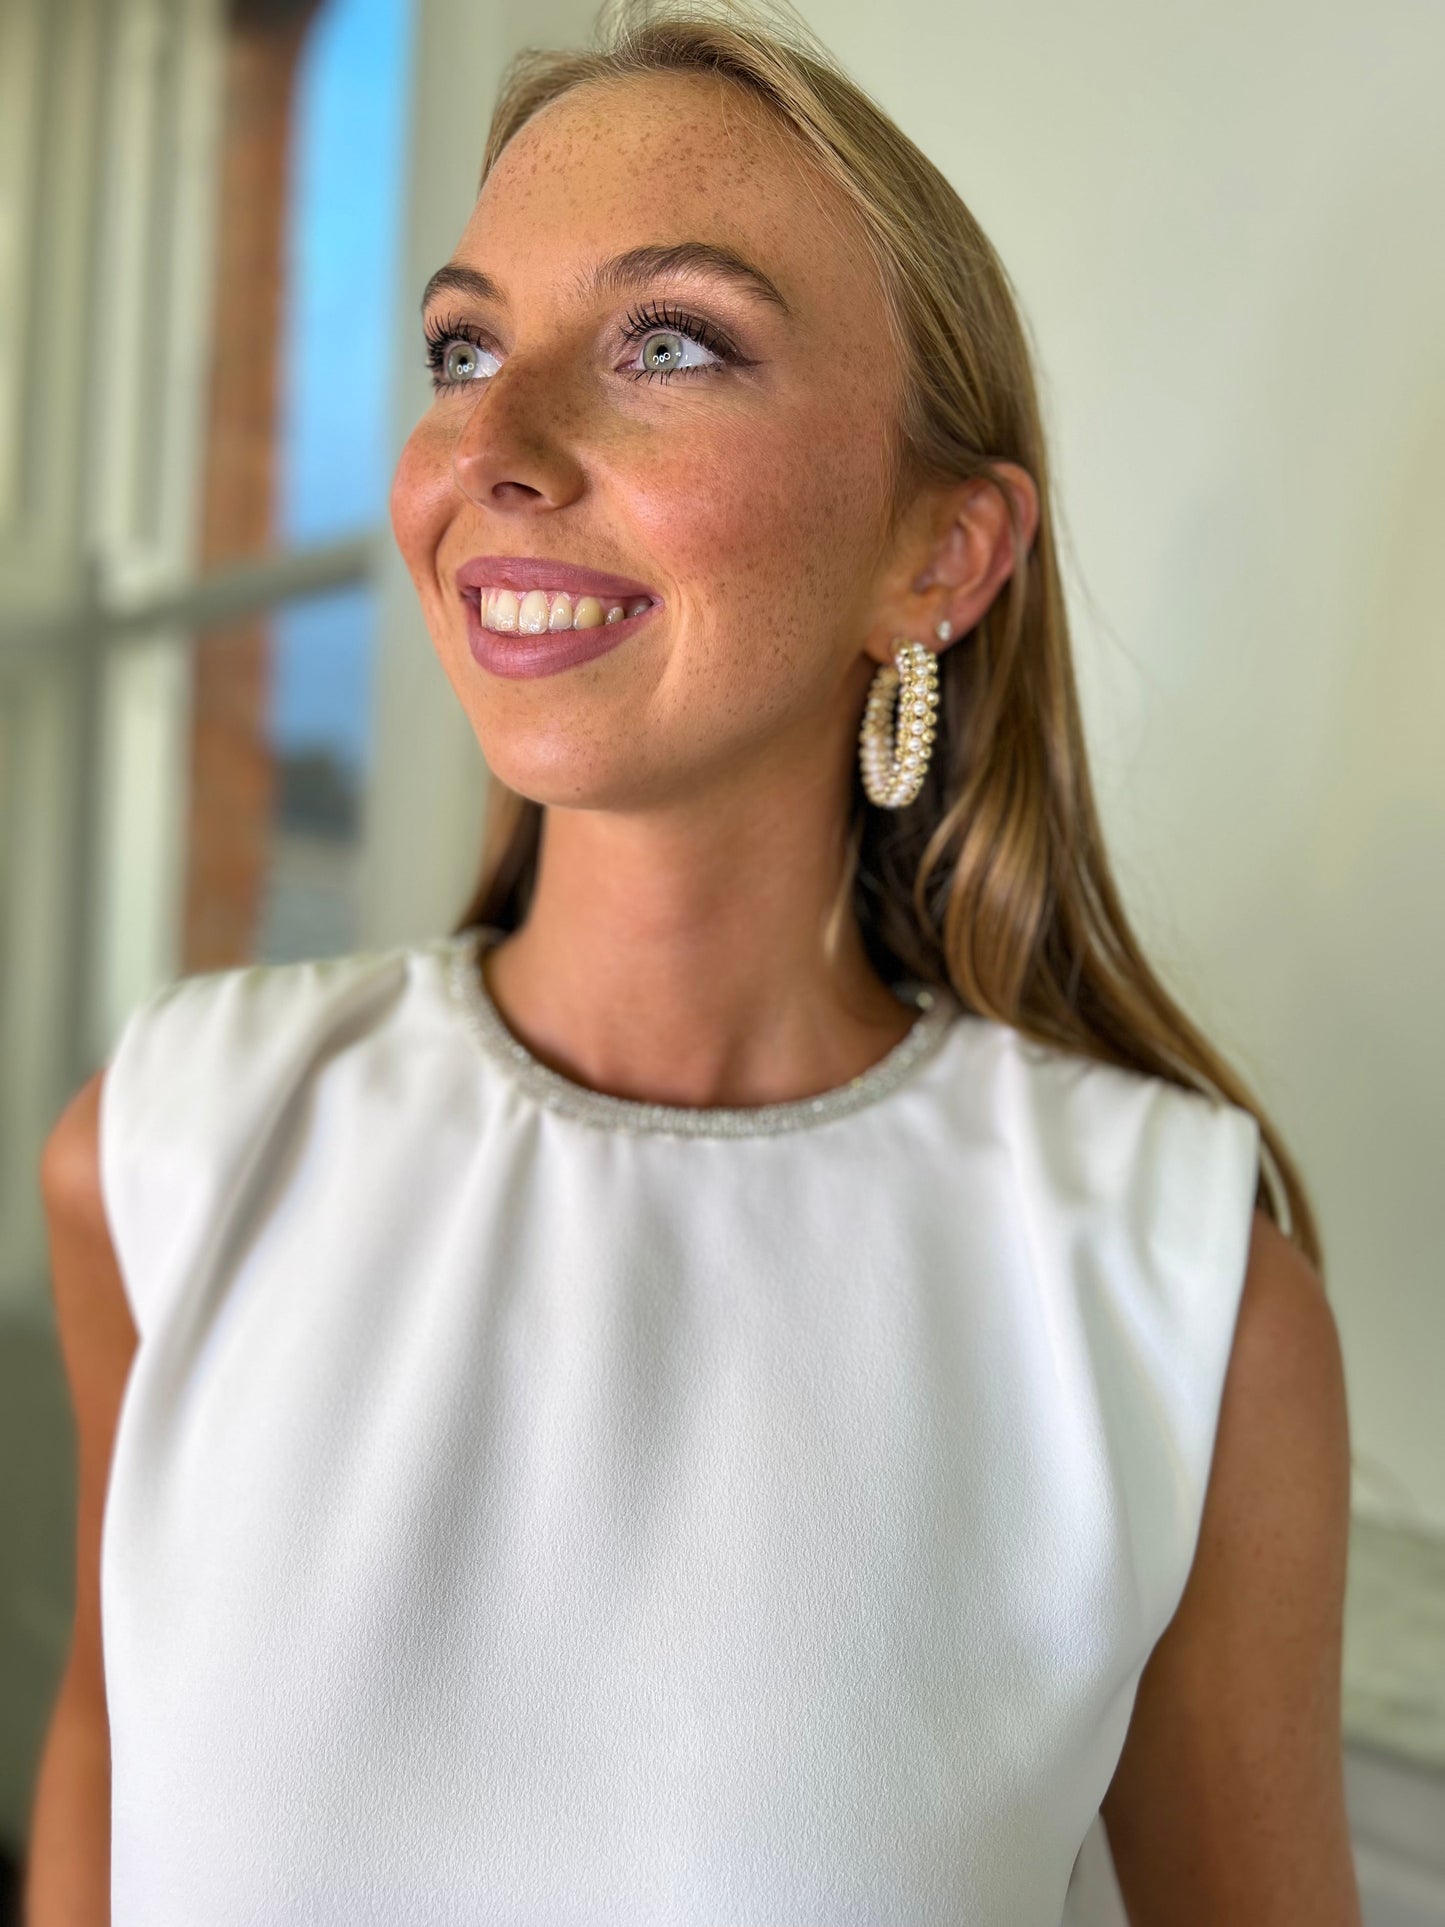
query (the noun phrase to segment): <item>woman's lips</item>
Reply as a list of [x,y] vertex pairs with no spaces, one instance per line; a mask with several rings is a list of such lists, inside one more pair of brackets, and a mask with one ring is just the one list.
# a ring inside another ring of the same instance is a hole
[[502,632],[486,629],[480,621],[478,593],[464,592],[469,650],[475,662],[494,675],[519,679],[556,673],[602,655],[633,635],[662,605],[656,602],[638,614],[591,628],[538,633]]
[[607,602],[635,600],[638,596],[656,596],[645,584],[604,572],[583,569],[579,566],[542,558],[494,556],[475,556],[455,570],[455,586],[465,594],[489,587],[510,589],[520,594],[536,589],[567,591],[574,599],[591,594]]

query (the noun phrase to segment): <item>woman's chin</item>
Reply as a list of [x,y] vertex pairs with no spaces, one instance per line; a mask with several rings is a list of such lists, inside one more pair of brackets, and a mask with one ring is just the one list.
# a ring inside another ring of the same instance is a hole
[[500,743],[495,728],[476,730],[478,745],[491,775],[507,788],[542,807],[588,811],[613,811],[639,807],[645,800],[636,758],[611,760],[599,768],[595,759],[580,759],[575,742],[531,740],[524,746],[513,733]]

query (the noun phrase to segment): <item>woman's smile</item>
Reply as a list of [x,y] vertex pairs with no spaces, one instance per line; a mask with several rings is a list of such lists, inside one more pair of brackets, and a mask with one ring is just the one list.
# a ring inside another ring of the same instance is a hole
[[543,590],[530,590],[520,597],[508,588],[464,593],[469,651],[474,661],[492,674],[516,679],[556,673],[607,653],[632,636],[661,605],[646,597],[632,599],[626,604],[614,600],[606,609],[597,597],[580,597],[575,606],[564,591],[549,598]]

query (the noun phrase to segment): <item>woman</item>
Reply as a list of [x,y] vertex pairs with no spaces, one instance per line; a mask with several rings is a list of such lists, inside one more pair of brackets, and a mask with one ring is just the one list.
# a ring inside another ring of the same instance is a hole
[[108,1788],[117,1927],[237,1922],[1045,1924],[1088,1912],[1081,1851],[1101,1823],[1134,1927],[1358,1922],[1340,1773],[1339,1672],[1349,1450],[1338,1346],[1301,1177],[1256,1101],[1155,980],[1128,928],[1098,835],[1073,682],[1034,381],[1005,271],[947,181],[809,39],[744,15],[629,11],[595,52],[527,55],[508,71],[471,220],[423,300],[434,397],[397,466],[392,520],[440,659],[498,785],[478,893],[452,936],[379,954],[181,979],[141,1007],[46,1149],[58,1305],[82,1433],[82,1556],[74,1649],[36,1803],[36,1927],[62,1918],[67,1845],[85,1828],[99,1897]]

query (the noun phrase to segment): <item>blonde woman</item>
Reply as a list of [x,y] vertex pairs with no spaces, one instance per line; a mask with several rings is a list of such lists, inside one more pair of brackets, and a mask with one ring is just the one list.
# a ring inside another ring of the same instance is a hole
[[[508,1922],[508,1927],[1052,1927],[1120,1903],[1135,1927],[1348,1927],[1359,1920],[1342,1794],[1339,1679],[1348,1464],[1347,1410],[1315,1223],[1297,1168],[1254,1097],[1159,983],[1130,931],[1099,835],[1076,699],[1034,379],[1006,272],[951,184],[804,33],[742,8],[609,13],[593,50],[526,55],[511,67],[487,138],[477,205],[422,307],[435,396],[398,462],[391,513],[439,658],[497,785],[477,893],[451,934],[379,953],[179,979],[133,1011],[108,1067],[69,1106],[46,1151],[57,1299],[82,1434],[82,1559],[74,1648],[35,1806],[34,1927],[110,1916],[118,1927]],[[1107,1846],[1118,1894],[1085,1879],[1089,1844]]]

